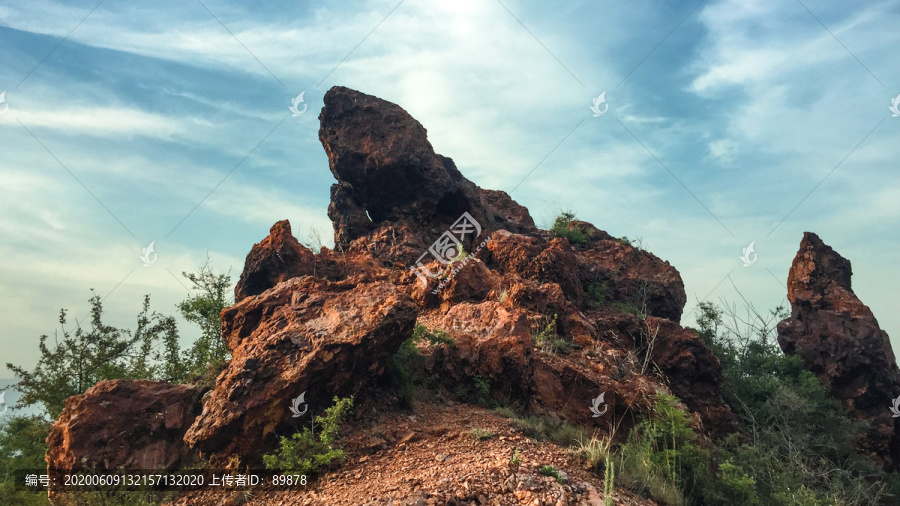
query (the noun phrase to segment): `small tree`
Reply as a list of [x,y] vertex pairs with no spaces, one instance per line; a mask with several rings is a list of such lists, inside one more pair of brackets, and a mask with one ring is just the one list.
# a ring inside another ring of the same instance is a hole
[[194,293],[178,304],[178,309],[186,320],[199,326],[201,330],[201,335],[187,352],[185,359],[192,374],[202,374],[210,364],[217,366],[231,357],[222,335],[220,313],[226,306],[226,293],[231,285],[230,273],[216,274],[212,271],[209,258],[207,261],[197,273],[182,273],[193,285]]
[[16,407],[42,404],[49,415],[54,419],[59,416],[68,397],[82,393],[99,381],[113,379],[161,379],[180,380],[184,373],[184,367],[178,355],[178,336],[174,319],[149,310],[150,296],[145,296],[142,310],[137,316],[137,326],[134,331],[117,328],[103,323],[102,299],[96,293],[89,299],[91,306],[90,330],[85,330],[76,322],[74,332],[68,328],[67,310],[61,308],[59,318],[60,329],[51,344],[47,335],[41,335],[39,343],[40,357],[33,372],[7,362],[7,366],[20,379],[15,388],[23,394]]

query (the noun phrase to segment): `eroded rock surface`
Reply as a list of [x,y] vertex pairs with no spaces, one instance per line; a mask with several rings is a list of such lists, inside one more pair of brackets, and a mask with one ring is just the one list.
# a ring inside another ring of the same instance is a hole
[[305,402],[318,412],[331,405],[332,396],[348,396],[369,383],[381,372],[385,362],[412,333],[417,311],[411,299],[392,284],[381,282],[358,284],[350,282],[330,282],[306,276],[288,280],[256,297],[248,298],[223,311],[223,331],[233,357],[203,405],[203,411],[183,438],[189,445],[221,462],[233,454],[251,462],[258,458],[258,450],[273,439],[275,432],[287,430],[295,424],[289,407],[292,400],[306,391]]
[[328,213],[334,225],[336,249],[348,249],[353,241],[383,228],[391,228],[396,240],[390,249],[378,252],[379,256],[408,264],[463,213],[468,212],[485,228],[504,228],[516,231],[535,231],[534,223],[526,209],[512,201],[506,193],[498,191],[485,192],[461,174],[451,159],[435,153],[428,140],[425,128],[398,105],[364,93],[338,86],[326,92],[320,118],[319,137],[328,156],[330,170],[338,181],[332,188]]
[[900,394],[900,374],[888,336],[879,326],[872,312],[854,293],[851,286],[852,271],[850,261],[841,256],[814,234],[806,231],[790,270],[788,280],[788,297],[792,310],[791,316],[778,324],[778,342],[786,355],[800,355],[809,370],[816,374],[832,395],[841,401],[846,410],[857,419],[872,421],[874,427],[864,443],[868,450],[882,457],[889,457],[896,463],[900,463],[900,418],[893,418],[889,408],[892,399]]
[[[134,440],[135,454],[168,463],[191,448],[221,467],[233,455],[246,464],[258,463],[262,453],[272,450],[277,437],[299,429],[290,409],[291,401],[306,391],[305,402],[316,414],[331,404],[333,395],[365,394],[418,321],[450,334],[455,343],[429,347],[431,371],[448,390],[470,385],[476,377],[490,383],[490,395],[530,412],[604,431],[609,420],[650,414],[655,397],[672,392],[685,402],[679,408],[689,411],[698,431],[721,434],[734,430],[734,416],[722,398],[720,364],[693,332],[678,325],[686,299],[680,274],[666,261],[615,238],[585,221],[572,222],[588,239],[579,243],[536,228],[527,210],[501,191],[483,190],[462,176],[450,159],[434,153],[423,126],[397,105],[347,88],[334,87],[325,96],[319,134],[335,178],[328,213],[335,230],[335,248],[313,252],[294,239],[288,221],[278,221],[263,240],[251,249],[235,291],[236,304],[221,313],[223,336],[233,356],[199,407],[164,435],[164,452],[142,440]],[[424,254],[465,215],[478,225],[474,233],[449,246],[459,257],[441,258]],[[77,444],[54,439],[52,454],[67,455],[65,447],[87,448],[101,443],[76,430]],[[593,417],[590,401],[605,394],[605,417]],[[428,274],[412,267],[421,257]],[[125,465],[120,458],[109,465]]]
[[113,380],[100,382],[81,395],[70,397],[47,438],[48,451],[45,458],[50,469],[69,471],[77,470],[125,468],[159,470],[172,469],[189,452],[181,438],[200,411],[200,392],[189,385],[174,385],[166,382]]

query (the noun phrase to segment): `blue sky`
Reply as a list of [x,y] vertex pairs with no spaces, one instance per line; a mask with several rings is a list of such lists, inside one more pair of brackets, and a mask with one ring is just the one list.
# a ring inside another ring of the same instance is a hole
[[[317,134],[322,95],[333,85],[347,86],[400,104],[427,128],[436,152],[452,157],[465,175],[484,188],[507,190],[545,227],[563,207],[617,236],[642,237],[644,246],[679,269],[685,282],[689,313],[699,299],[737,301],[742,295],[762,309],[784,302],[784,281],[803,232],[812,230],[854,264],[854,288],[900,349],[900,302],[897,297],[900,202],[898,119],[887,108],[899,93],[900,2],[775,1],[629,2],[434,1],[258,2],[251,7],[217,0],[179,2],[122,0],[62,2],[0,2],[0,88],[9,107],[0,117],[0,317],[2,361],[33,366],[40,334],[53,334],[61,306],[78,319],[87,315],[91,287],[104,297],[110,322],[131,326],[146,292],[154,309],[170,314],[187,291],[177,277],[202,265],[208,253],[217,269],[239,275],[246,254],[276,220],[288,218],[301,242],[315,227],[330,244],[331,227],[326,215],[331,177]],[[604,90],[609,111],[594,118],[588,106]],[[758,261],[746,269],[738,256],[754,240]],[[293,118],[287,107],[303,91],[308,112]],[[153,240],[159,259],[143,268],[141,250]]]

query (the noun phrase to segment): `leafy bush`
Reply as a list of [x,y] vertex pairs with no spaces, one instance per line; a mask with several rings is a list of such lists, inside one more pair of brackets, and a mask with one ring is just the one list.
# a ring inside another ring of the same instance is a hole
[[414,370],[423,362],[423,357],[420,355],[416,346],[416,338],[414,337],[403,342],[396,353],[392,356],[386,365],[386,373],[385,378],[392,388],[398,393],[402,407],[411,408],[415,395],[415,383]]
[[572,223],[576,219],[576,215],[570,211],[563,211],[560,215],[556,217],[550,231],[554,233],[557,237],[565,238],[574,244],[586,244],[590,238],[589,233],[582,228]]
[[696,444],[696,435],[688,424],[687,415],[676,407],[677,399],[671,396],[661,395],[654,404],[654,416],[642,420],[630,433],[627,441],[620,449],[620,475],[623,482],[636,491],[648,493],[653,499],[670,504],[686,504],[689,500],[701,498],[708,474],[707,467],[709,458],[708,453]]
[[74,332],[68,329],[68,318],[66,309],[60,310],[59,321],[61,332],[50,342],[45,334],[39,340],[40,357],[33,372],[7,362],[7,366],[20,379],[15,388],[23,394],[16,407],[40,404],[53,420],[60,415],[67,398],[83,393],[99,381],[113,379],[150,379],[181,380],[186,372],[181,358],[176,323],[173,317],[167,317],[155,312],[149,313],[150,295],[144,297],[142,310],[138,315],[135,330],[121,329],[105,324],[102,320],[103,312],[102,299],[96,294],[90,298],[90,331],[76,325]]
[[178,304],[179,311],[186,320],[199,326],[201,330],[201,335],[186,352],[184,360],[188,374],[194,376],[202,376],[210,366],[217,367],[231,357],[221,332],[220,312],[227,306],[226,295],[231,285],[230,274],[215,274],[210,267],[210,260],[196,273],[182,273],[192,284],[194,293]]
[[334,446],[334,441],[338,437],[341,424],[350,413],[353,405],[353,397],[343,398],[334,397],[334,405],[326,409],[323,414],[315,418],[315,422],[321,426],[317,438],[310,427],[304,427],[302,431],[294,434],[290,437],[281,437],[277,451],[263,456],[263,462],[268,469],[273,469],[289,471],[311,475],[327,469],[335,462],[346,458],[343,450]]
[[867,424],[853,421],[827,392],[814,375],[805,369],[800,358],[784,356],[775,341],[775,325],[788,314],[781,306],[763,315],[749,304],[742,315],[733,307],[700,303],[697,333],[719,358],[723,370],[726,398],[747,434],[753,436],[749,444],[740,444],[735,437],[721,442],[717,458],[721,463],[717,482],[706,493],[710,504],[734,503],[791,505],[800,504],[897,504],[890,488],[898,479],[896,472],[888,476],[857,450],[855,444],[857,436],[867,430]]
[[418,343],[424,340],[428,342],[431,346],[442,344],[450,346],[454,345],[454,341],[449,334],[439,329],[431,330],[419,323],[417,323],[414,329],[412,339],[414,343]]

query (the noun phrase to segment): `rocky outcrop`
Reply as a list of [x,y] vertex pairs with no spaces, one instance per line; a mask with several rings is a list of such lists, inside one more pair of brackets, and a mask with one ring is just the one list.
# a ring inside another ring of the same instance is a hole
[[70,397],[47,438],[48,451],[45,458],[50,469],[65,471],[126,468],[156,470],[170,470],[187,455],[187,446],[183,444],[182,437],[200,410],[200,392],[189,385],[174,385],[166,382],[113,380],[100,382],[81,395]]
[[203,405],[203,410],[183,439],[190,445],[220,463],[235,454],[246,463],[259,458],[259,449],[272,443],[276,432],[285,431],[296,425],[289,409],[292,400],[305,392],[305,403],[318,413],[329,406],[333,396],[350,396],[380,373],[386,361],[412,333],[417,311],[411,299],[392,284],[381,282],[358,284],[352,282],[329,282],[307,276],[288,280],[256,297],[248,298],[223,311],[223,333],[233,357]]
[[785,354],[800,356],[808,369],[815,374],[834,397],[840,400],[847,412],[857,419],[871,421],[874,426],[863,443],[866,449],[881,457],[890,457],[894,463],[900,463],[900,418],[893,418],[889,409],[892,399],[900,394],[900,375],[887,334],[882,330],[870,309],[860,301],[851,288],[851,263],[824,243],[816,234],[805,232],[788,277],[788,297],[792,310],[791,316],[778,324],[778,342]]
[[384,258],[407,264],[415,260],[428,245],[428,241],[435,239],[465,211],[483,227],[493,229],[500,227],[515,231],[535,231],[534,223],[525,208],[515,203],[503,192],[484,192],[460,173],[451,159],[435,153],[428,140],[425,128],[398,105],[343,87],[334,87],[325,94],[320,120],[319,137],[327,154],[331,171],[338,182],[332,186],[328,214],[334,224],[336,249],[347,250],[354,241],[384,228],[391,229],[395,239],[395,248],[377,253]]
[[[483,190],[462,176],[450,159],[434,153],[423,126],[397,105],[340,86],[326,92],[319,133],[334,178],[328,214],[334,225],[335,248],[313,252],[293,238],[289,221],[278,221],[263,240],[251,248],[235,291],[235,305],[221,312],[223,336],[232,356],[199,407],[174,395],[178,423],[161,432],[149,416],[135,426],[163,442],[145,441],[127,430],[117,457],[102,462],[117,467],[136,457],[171,466],[190,449],[220,468],[237,456],[244,465],[258,464],[262,454],[272,449],[278,437],[298,431],[299,423],[329,407],[333,397],[363,393],[366,388],[389,383],[375,381],[419,321],[450,334],[454,344],[425,345],[430,376],[449,388],[489,385],[491,395],[529,411],[604,431],[610,418],[592,416],[591,400],[605,394],[609,416],[634,422],[634,413],[650,414],[655,397],[672,392],[682,399],[698,430],[724,434],[734,429],[734,416],[722,398],[720,366],[695,333],[678,325],[686,299],[680,276],[675,268],[650,253],[620,241],[587,222],[573,221],[568,225],[584,232],[587,241],[570,241],[565,235],[537,229],[527,210],[501,191]],[[51,455],[78,455],[103,442],[77,429],[69,442],[58,436],[52,442]],[[152,406],[167,406],[171,395],[148,388],[136,397]],[[303,393],[308,418],[295,418],[289,407]],[[366,413],[379,411],[385,404],[370,401]],[[127,399],[110,401],[133,410]],[[66,424],[80,426],[71,416]]]
[[[590,240],[589,245],[579,257],[577,270],[582,285],[587,289],[592,285],[600,288],[608,300],[630,304],[649,315],[667,319],[677,323],[681,318],[683,309],[687,299],[683,282],[677,270],[666,261],[660,259],[651,253],[622,241],[609,238]],[[604,232],[600,231],[599,237],[609,236]]]
[[239,280],[235,286],[235,301],[238,302],[248,296],[257,295],[285,280],[304,275],[315,275],[315,256],[312,251],[304,246],[292,235],[290,222],[285,219],[276,223],[271,227],[269,235],[259,243],[255,244],[246,258],[243,270]]

